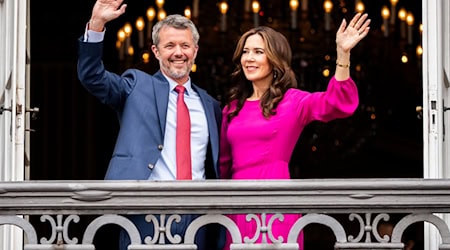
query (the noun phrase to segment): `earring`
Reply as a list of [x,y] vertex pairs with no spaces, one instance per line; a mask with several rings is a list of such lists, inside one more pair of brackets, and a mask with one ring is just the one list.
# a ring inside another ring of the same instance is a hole
[[276,79],[277,77],[277,71],[274,71],[273,74],[273,78]]

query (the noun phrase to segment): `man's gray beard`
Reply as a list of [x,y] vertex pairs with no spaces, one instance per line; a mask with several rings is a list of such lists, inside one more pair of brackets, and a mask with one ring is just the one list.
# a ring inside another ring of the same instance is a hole
[[187,75],[189,75],[189,71],[185,71],[184,69],[184,71],[179,73],[174,71],[168,71],[170,72],[170,76],[175,79],[181,79]]

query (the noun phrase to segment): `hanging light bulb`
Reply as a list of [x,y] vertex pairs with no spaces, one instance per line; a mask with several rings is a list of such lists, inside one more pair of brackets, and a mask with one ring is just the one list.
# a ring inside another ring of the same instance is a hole
[[156,11],[155,11],[154,7],[149,7],[147,10],[146,14],[147,18],[149,21],[153,21],[156,15]]
[[325,11],[325,16],[324,14],[325,22],[325,28],[324,26],[325,31],[329,31],[331,28],[331,12],[333,8],[333,4],[331,0],[325,0],[323,6],[323,7]]
[[220,31],[225,32],[227,28],[226,26],[227,22],[227,16],[226,14],[228,9],[228,5],[227,2],[224,1],[219,4],[219,9],[221,13],[220,30]]
[[252,10],[254,14],[253,13],[254,21],[254,26],[257,27],[259,26],[259,19],[260,3],[258,1],[254,0],[252,3]]
[[138,45],[141,50],[144,46],[144,31],[145,25],[144,18],[142,17],[138,17],[135,24],[136,28],[138,32]]
[[383,6],[381,11],[381,15],[383,20],[382,30],[385,38],[389,36],[389,23],[388,25],[390,14],[389,8],[387,6]]
[[363,0],[356,0],[355,5],[355,12],[359,13],[363,13],[365,9],[365,6],[363,2],[361,1]]
[[189,19],[191,19],[192,15],[192,13],[190,8],[189,6],[185,8],[184,13],[185,17]]
[[158,8],[159,9],[163,8],[164,4],[164,0],[156,0],[156,4]]
[[391,17],[390,21],[391,25],[394,25],[395,23],[395,19],[396,7],[398,0],[390,0],[391,6]]
[[297,10],[299,6],[299,4],[298,0],[290,0],[289,5],[290,3],[291,15],[291,27],[292,29],[296,29],[297,27]]
[[163,20],[167,15],[164,9],[160,9],[158,12],[158,20]]

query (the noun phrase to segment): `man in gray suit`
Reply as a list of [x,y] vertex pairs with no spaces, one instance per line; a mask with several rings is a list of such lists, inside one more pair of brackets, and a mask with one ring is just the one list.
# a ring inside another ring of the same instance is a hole
[[[112,107],[118,113],[120,128],[112,157],[105,178],[107,180],[175,180],[177,173],[176,166],[175,143],[177,93],[174,88],[179,84],[186,88],[184,96],[189,112],[191,124],[191,142],[192,180],[214,179],[219,177],[218,161],[219,157],[219,129],[221,122],[221,111],[219,103],[191,81],[189,74],[198,52],[199,34],[194,24],[182,15],[171,15],[154,25],[152,36],[153,44],[151,48],[155,56],[159,60],[160,70],[152,76],[138,69],[128,69],[121,76],[106,70],[102,62],[103,40],[106,23],[117,18],[125,12],[126,4],[122,4],[122,0],[97,0],[94,7],[84,35],[79,42],[78,77],[85,88],[103,103]],[[144,216],[129,216],[140,230],[142,239],[149,235],[153,238],[154,226],[144,220]],[[185,228],[197,215],[184,215],[181,223],[172,223],[172,234],[183,236]],[[125,249],[129,243],[128,235],[121,233],[121,249]],[[213,249],[203,244],[199,233],[199,249]]]

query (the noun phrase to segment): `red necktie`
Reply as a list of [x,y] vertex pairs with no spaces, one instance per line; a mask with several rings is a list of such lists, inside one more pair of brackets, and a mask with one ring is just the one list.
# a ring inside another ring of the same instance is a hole
[[177,105],[177,114],[176,137],[176,155],[177,175],[177,179],[180,180],[186,179],[190,180],[192,179],[191,166],[191,161],[190,138],[191,133],[190,124],[190,118],[188,109],[184,101],[184,94],[185,90],[184,86],[179,85],[175,87],[175,91],[178,92]]

